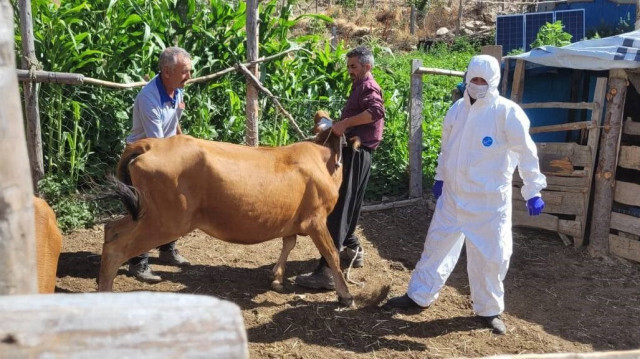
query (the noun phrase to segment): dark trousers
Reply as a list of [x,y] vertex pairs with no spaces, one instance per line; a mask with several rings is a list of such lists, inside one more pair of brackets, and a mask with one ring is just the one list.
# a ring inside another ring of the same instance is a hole
[[[329,215],[327,219],[327,225],[335,246],[339,252],[345,247],[354,249],[361,244],[354,234],[361,209],[367,184],[369,180],[370,174],[372,154],[370,149],[362,147],[358,150],[354,150],[350,147],[345,147],[342,154],[343,158],[343,177],[338,200],[333,210]],[[322,257],[320,261],[320,265],[327,265],[326,260]]]
[[[150,253],[146,252],[142,254],[133,258],[129,259],[129,264],[131,265],[135,265],[139,264],[143,262],[148,263],[149,254]],[[175,250],[176,240],[166,244],[156,247],[161,251],[171,251]]]

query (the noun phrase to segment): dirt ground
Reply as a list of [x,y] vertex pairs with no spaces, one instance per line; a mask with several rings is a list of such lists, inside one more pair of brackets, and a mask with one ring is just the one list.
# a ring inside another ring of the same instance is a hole
[[[196,231],[178,241],[179,249],[193,264],[183,269],[156,264],[157,251],[152,251],[151,267],[166,280],[154,285],[141,283],[126,275],[123,266],[115,280],[114,291],[164,291],[216,296],[236,303],[242,309],[252,358],[404,358],[475,357],[502,354],[624,350],[640,348],[640,264],[617,260],[591,259],[584,250],[564,246],[555,233],[516,228],[514,232],[514,252],[506,282],[506,308],[504,319],[508,327],[507,336],[497,336],[481,326],[472,313],[464,254],[435,305],[421,313],[405,314],[370,308],[343,310],[338,308],[335,292],[317,292],[292,285],[292,277],[313,269],[318,253],[309,238],[300,237],[289,259],[286,275],[290,280],[281,294],[270,289],[270,271],[279,254],[282,241],[276,240],[257,245],[245,246],[225,243]],[[385,285],[391,285],[390,296],[404,293],[411,272],[420,255],[431,215],[426,202],[415,206],[363,213],[358,234],[366,250],[365,268],[350,270],[350,277],[355,282],[364,282],[364,287],[350,283],[351,294],[363,295]],[[58,271],[57,292],[95,292],[102,240],[102,226],[65,235]]]

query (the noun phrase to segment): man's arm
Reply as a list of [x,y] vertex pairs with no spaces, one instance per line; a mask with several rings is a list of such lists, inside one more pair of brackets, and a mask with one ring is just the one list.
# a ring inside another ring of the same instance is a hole
[[136,101],[135,105],[136,109],[134,111],[139,118],[140,123],[141,123],[147,138],[163,138],[164,135],[162,119],[159,110],[147,96],[139,96]]
[[347,128],[370,123],[374,122],[373,117],[369,111],[370,110],[366,110],[356,115],[349,117],[335,123],[332,128],[335,135],[339,136],[343,135]]

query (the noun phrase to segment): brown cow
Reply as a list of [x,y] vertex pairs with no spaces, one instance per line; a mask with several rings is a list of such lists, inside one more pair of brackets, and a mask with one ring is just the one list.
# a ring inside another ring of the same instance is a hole
[[35,226],[36,244],[38,288],[39,293],[54,293],[56,282],[56,273],[62,245],[62,236],[57,226],[56,215],[47,203],[40,198],[34,197]]
[[338,254],[326,225],[326,218],[336,204],[342,179],[341,160],[341,139],[332,134],[330,127],[319,133],[319,120],[327,115],[319,111],[315,117],[317,135],[313,142],[305,141],[277,148],[253,147],[203,140],[184,135],[161,139],[144,139],[127,146],[118,165],[119,186],[115,190],[130,214],[105,225],[105,236],[98,282],[100,291],[111,291],[118,268],[128,259],[198,229],[224,241],[243,244],[254,244],[281,237],[283,242],[282,252],[273,270],[274,278],[271,286],[278,290],[282,288],[286,259],[296,243],[296,235],[308,235],[329,264],[333,274],[340,305],[352,306],[353,301],[339,266]]

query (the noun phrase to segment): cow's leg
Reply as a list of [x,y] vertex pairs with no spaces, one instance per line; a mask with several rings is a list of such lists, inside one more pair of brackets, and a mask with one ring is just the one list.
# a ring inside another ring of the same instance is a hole
[[113,222],[106,224],[104,231],[104,241],[101,259],[100,271],[98,279],[98,291],[111,291],[114,279],[120,266],[129,259],[159,246],[170,242],[180,235],[170,235],[157,231],[155,226],[151,225],[152,220],[133,221],[129,215]]
[[320,253],[326,260],[331,270],[334,280],[339,303],[347,307],[353,307],[353,298],[349,292],[345,279],[340,268],[339,255],[328,230],[324,222],[317,225],[309,234]]
[[298,236],[294,235],[292,236],[283,237],[283,245],[281,253],[279,258],[277,262],[272,271],[273,275],[272,288],[277,291],[283,291],[283,278],[285,270],[286,264],[287,259],[290,253],[296,244],[297,237]]

